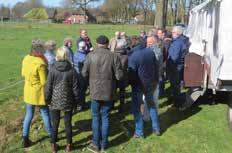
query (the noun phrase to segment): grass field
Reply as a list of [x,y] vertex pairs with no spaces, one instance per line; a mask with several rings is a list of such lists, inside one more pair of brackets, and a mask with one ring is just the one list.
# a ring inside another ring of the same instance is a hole
[[[40,38],[45,40],[53,38],[57,41],[59,47],[62,45],[62,41],[65,36],[71,36],[76,40],[79,33],[79,29],[83,28],[87,28],[93,43],[98,35],[103,34],[112,37],[115,30],[125,31],[131,34],[137,34],[139,30],[143,29],[143,26],[132,26],[122,25],[118,26],[104,25],[63,25],[45,24],[17,23],[0,23],[0,114],[0,153],[46,153],[50,152],[50,145],[40,117],[37,111],[32,125],[30,137],[36,144],[27,149],[21,149],[21,130],[24,111],[24,104],[22,98],[22,90],[23,82],[17,82],[22,80],[20,74],[21,62],[23,57],[29,52],[30,45],[32,38]],[[126,107],[128,111],[122,114],[118,114],[117,111],[112,111],[109,149],[106,151],[110,153],[232,153],[232,134],[227,125],[226,115],[227,111],[226,99],[221,96],[218,100],[219,104],[215,105],[209,105],[211,99],[203,98],[191,108],[183,112],[171,111],[167,111],[168,102],[166,97],[160,98],[160,108],[159,110],[160,122],[163,133],[159,138],[151,133],[150,123],[146,123],[146,128],[145,130],[146,138],[137,140],[132,138],[134,126],[133,122],[133,118],[130,112],[130,104],[131,100],[128,95]],[[89,153],[85,148],[91,140],[91,124],[90,111],[88,110],[73,116],[73,130],[74,134],[73,139],[77,152]],[[60,153],[64,152],[65,140],[64,125],[62,120],[60,128],[59,143],[61,147]],[[19,83],[8,89],[3,89],[16,83]]]

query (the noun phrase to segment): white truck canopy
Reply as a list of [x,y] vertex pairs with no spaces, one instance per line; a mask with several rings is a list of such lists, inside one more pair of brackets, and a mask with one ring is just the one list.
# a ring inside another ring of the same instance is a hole
[[223,0],[221,3],[220,15],[219,30],[219,52],[223,55],[223,59],[220,72],[219,79],[224,80],[232,80],[232,39],[232,20],[231,16],[232,10],[232,0]]
[[218,79],[223,80],[232,80],[232,69],[230,71],[230,67],[232,68],[232,22],[231,18],[232,8],[232,0],[206,0],[206,1],[192,9],[190,13],[189,25],[186,31],[186,35],[190,38],[191,45],[188,52],[193,52],[203,57],[205,61],[210,67],[210,72],[209,76],[213,84],[215,87]]

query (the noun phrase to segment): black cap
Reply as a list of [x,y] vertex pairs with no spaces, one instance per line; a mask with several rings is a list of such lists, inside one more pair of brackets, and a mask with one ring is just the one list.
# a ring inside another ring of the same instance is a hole
[[104,35],[100,35],[96,40],[98,44],[100,44],[104,45],[109,43],[109,39],[105,36]]

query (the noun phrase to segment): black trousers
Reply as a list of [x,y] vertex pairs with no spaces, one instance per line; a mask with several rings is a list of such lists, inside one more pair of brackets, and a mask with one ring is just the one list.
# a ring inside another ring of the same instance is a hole
[[170,81],[171,94],[174,96],[174,105],[177,107],[181,107],[184,102],[181,95],[181,81],[183,77],[183,72],[182,70],[178,70],[177,65],[171,61],[168,61],[167,65],[168,77]]
[[78,78],[80,82],[80,88],[81,86],[80,91],[80,106],[83,107],[85,106],[86,102],[85,103],[86,96],[86,92],[88,87],[88,83],[87,85],[85,78],[81,75],[83,74],[79,74],[78,77]]
[[[61,114],[60,116],[61,111],[59,110],[50,110],[51,115],[51,119],[53,128],[52,141],[52,143],[56,143],[57,141],[58,129],[61,117],[60,118]],[[64,114],[65,132],[66,131],[67,144],[72,144],[72,111],[65,111]]]

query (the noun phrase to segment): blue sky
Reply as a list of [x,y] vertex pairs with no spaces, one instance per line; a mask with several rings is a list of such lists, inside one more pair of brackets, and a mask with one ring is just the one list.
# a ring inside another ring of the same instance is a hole
[[[0,0],[0,5],[2,5],[2,4],[7,6],[11,6],[11,7],[17,3],[18,2],[23,2],[27,0]],[[60,5],[60,1],[62,0],[43,0],[43,3],[47,6],[59,6]]]
[[[3,5],[1,4],[12,7],[14,5],[18,2],[23,2],[27,0],[0,0],[0,5]],[[43,0],[43,3],[47,6],[59,6],[61,1],[63,0]],[[94,4],[95,6],[100,4]]]

